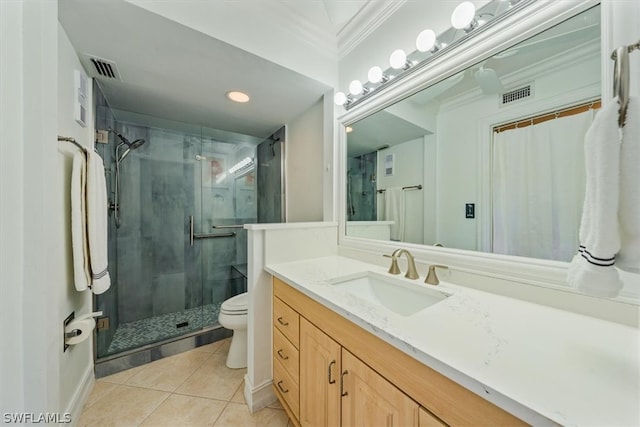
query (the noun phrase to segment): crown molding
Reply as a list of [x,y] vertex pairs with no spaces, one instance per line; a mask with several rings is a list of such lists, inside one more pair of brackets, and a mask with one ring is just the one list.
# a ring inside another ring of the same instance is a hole
[[386,1],[370,0],[338,31],[337,36],[338,58],[342,59],[354,49],[400,8],[405,4],[407,0]]

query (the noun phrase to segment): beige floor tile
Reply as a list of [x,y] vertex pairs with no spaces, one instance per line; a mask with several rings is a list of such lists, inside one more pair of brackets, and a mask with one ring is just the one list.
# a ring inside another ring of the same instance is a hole
[[96,381],[92,389],[90,394],[87,399],[84,406],[85,409],[91,406],[99,401],[104,397],[114,390],[120,385],[108,382]]
[[250,427],[254,426],[259,427],[286,427],[289,419],[283,410],[266,408],[259,411],[252,415],[249,411],[246,405],[239,404],[230,402],[225,409],[219,419],[215,422],[214,427]]
[[105,395],[97,402],[88,408],[82,414],[77,425],[80,426],[120,427],[137,426],[151,414],[170,394],[164,392],[123,385],[119,385],[113,390]]
[[229,348],[231,342],[231,338],[226,338],[226,339],[219,341],[221,343],[217,350],[214,352],[218,353],[223,354],[226,356],[228,354]]
[[244,396],[244,381],[243,381],[238,388],[233,396],[230,401],[233,402],[237,403],[246,404],[246,400]]
[[115,374],[98,379],[98,381],[102,381],[107,382],[118,384],[126,384],[128,381],[130,379],[139,372],[144,369],[147,365],[140,366],[128,369]]
[[187,352],[159,360],[153,362],[147,365],[130,379],[126,384],[130,385],[172,392],[177,388],[212,355],[209,353],[192,351]]
[[190,396],[171,394],[140,426],[151,427],[172,427],[176,426],[187,427],[210,427],[222,412],[228,402]]
[[268,408],[277,409],[284,409],[279,399],[276,399],[275,401],[268,405],[267,406]]
[[214,353],[205,361],[203,365],[194,372],[176,391],[177,393],[222,400],[230,400],[242,382],[247,369],[230,369],[225,366],[226,355],[218,353]]
[[220,340],[203,346],[197,347],[191,351],[201,351],[205,352],[212,353],[216,352],[220,347],[223,344],[224,340]]

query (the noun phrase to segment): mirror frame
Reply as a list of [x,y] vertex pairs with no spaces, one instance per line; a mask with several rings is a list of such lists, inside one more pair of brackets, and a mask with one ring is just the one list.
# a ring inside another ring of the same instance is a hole
[[[376,257],[381,253],[389,253],[400,246],[411,250],[417,259],[439,264],[451,265],[459,271],[580,294],[566,283],[568,262],[521,257],[458,249],[435,247],[409,243],[377,240],[346,236],[346,202],[347,138],[345,128],[360,120],[498,53],[596,5],[601,4],[601,99],[605,102],[611,98],[612,66],[608,52],[612,51],[612,37],[609,23],[614,15],[612,2],[603,2],[596,0],[558,1],[548,2],[538,0],[517,11],[500,22],[468,39],[460,45],[432,59],[430,63],[354,106],[338,118],[337,141],[337,181],[339,237],[338,242],[344,254],[364,251]],[[623,290],[622,294],[613,300],[635,304],[639,303],[638,295]]]

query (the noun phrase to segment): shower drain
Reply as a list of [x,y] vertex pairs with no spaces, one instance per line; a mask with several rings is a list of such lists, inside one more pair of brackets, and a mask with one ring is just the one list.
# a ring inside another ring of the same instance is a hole
[[183,321],[185,322],[181,322],[176,324],[176,328],[181,328],[185,327],[189,325],[189,322],[187,321]]

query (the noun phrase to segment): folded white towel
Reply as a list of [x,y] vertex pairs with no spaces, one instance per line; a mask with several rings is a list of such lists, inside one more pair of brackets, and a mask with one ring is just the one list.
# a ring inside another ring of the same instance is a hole
[[71,194],[71,223],[72,249],[74,273],[74,283],[77,291],[82,291],[87,290],[91,282],[91,277],[89,265],[89,255],[86,216],[86,180],[87,166],[86,155],[83,151],[79,151],[74,154],[72,168],[70,196]]
[[621,244],[620,252],[616,257],[616,266],[623,270],[640,273],[640,107],[638,98],[632,97],[628,105],[620,150],[620,190],[619,211],[618,215]]
[[394,221],[394,224],[390,226],[390,239],[396,241],[404,241],[405,218],[404,220],[405,213],[404,192],[401,187],[392,187],[386,189],[385,193],[384,219],[387,220]]
[[105,174],[102,159],[97,153],[89,151],[88,156],[87,179],[87,215],[88,236],[90,255],[90,264],[92,276],[92,284],[91,288],[94,294],[100,294],[106,291],[110,286],[110,277],[107,269],[108,265],[108,249],[107,245],[108,221],[108,202],[107,198]]
[[620,249],[620,240],[618,230],[619,185],[620,165],[620,150],[621,134],[618,125],[618,112],[619,106],[617,102],[612,102],[602,108],[595,118],[585,137],[586,189],[579,235],[580,245],[578,253],[573,259],[568,272],[568,281],[570,285],[588,294],[601,297],[616,297],[623,285],[614,266],[616,255]]

